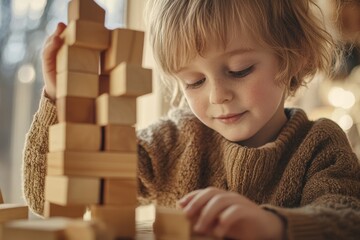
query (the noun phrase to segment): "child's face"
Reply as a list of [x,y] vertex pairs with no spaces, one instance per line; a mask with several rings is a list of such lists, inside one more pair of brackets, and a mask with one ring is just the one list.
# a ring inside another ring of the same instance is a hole
[[284,97],[285,87],[275,83],[275,77],[278,71],[278,59],[274,54],[249,40],[245,42],[240,37],[229,42],[226,49],[210,46],[203,56],[198,56],[176,74],[182,83],[184,94],[191,109],[198,119],[206,125],[219,133],[227,139],[251,147],[259,147],[274,139],[286,121],[284,110]]

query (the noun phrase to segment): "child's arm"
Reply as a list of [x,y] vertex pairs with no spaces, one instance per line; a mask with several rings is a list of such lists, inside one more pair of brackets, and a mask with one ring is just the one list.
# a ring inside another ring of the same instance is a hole
[[46,155],[48,151],[48,130],[49,126],[55,124],[57,121],[55,105],[54,106],[56,83],[56,55],[62,44],[62,41],[59,36],[62,33],[66,26],[64,24],[60,23],[54,33],[46,41],[44,46],[42,58],[44,77],[45,88],[41,97],[39,109],[35,115],[29,131],[26,136],[26,140],[23,155],[23,189],[26,201],[31,209],[39,215],[43,215],[44,199],[44,187],[46,171]]
[[[219,236],[225,236],[234,238],[255,239],[282,239],[282,233],[286,233],[287,239],[356,239],[360,234],[360,166],[357,158],[351,150],[345,135],[335,123],[328,122],[327,136],[316,145],[317,152],[313,153],[312,160],[307,167],[306,174],[303,178],[303,186],[298,186],[302,194],[299,204],[290,208],[280,207],[272,205],[257,205],[239,194],[227,192],[217,189],[209,188],[194,192],[184,197],[180,203],[189,217],[195,221],[195,230],[201,233],[207,233]],[[282,220],[284,225],[279,229],[279,220]],[[272,217],[264,212],[272,213]],[[313,131],[317,134],[321,131]]]

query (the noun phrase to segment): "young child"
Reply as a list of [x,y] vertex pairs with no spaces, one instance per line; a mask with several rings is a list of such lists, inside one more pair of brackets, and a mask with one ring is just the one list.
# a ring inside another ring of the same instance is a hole
[[[238,239],[356,239],[360,234],[360,169],[358,160],[351,148],[344,132],[332,121],[325,119],[310,121],[302,109],[284,109],[284,101],[318,71],[325,71],[332,68],[334,44],[332,39],[312,12],[316,7],[311,0],[233,0],[229,1],[207,0],[148,0],[146,19],[150,41],[160,72],[179,89],[185,98],[186,104],[171,111],[168,116],[138,133],[139,173],[138,177],[140,202],[144,204],[156,200],[158,205],[173,207],[178,203],[193,222],[195,232],[214,236]],[[66,26],[60,23],[55,33],[48,39],[43,51],[43,65],[45,86],[44,94],[28,135],[24,155],[24,193],[30,207],[38,214],[43,214],[44,196],[44,179],[46,172],[46,154],[48,150],[48,127],[57,122],[54,102],[56,83],[55,56],[62,43],[59,36]]]

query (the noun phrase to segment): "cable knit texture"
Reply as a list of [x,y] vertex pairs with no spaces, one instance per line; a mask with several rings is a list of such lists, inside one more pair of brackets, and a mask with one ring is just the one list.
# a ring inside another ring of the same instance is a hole
[[[309,121],[305,113],[299,109],[287,109],[286,113],[289,119],[275,141],[258,148],[248,148],[229,141],[204,125],[190,112],[177,109],[161,120],[147,128],[138,132],[139,178],[139,201],[143,204],[154,202],[163,206],[176,207],[176,201],[186,194],[196,189],[212,186],[242,194],[260,205],[265,209],[275,212],[286,219],[288,239],[357,239],[360,234],[360,168],[358,160],[352,150],[344,132],[333,122],[327,119]],[[46,153],[48,149],[48,127],[56,122],[56,110],[53,104],[43,97],[27,137],[24,153],[24,193],[29,206],[38,214],[43,214],[44,196],[44,180],[46,172]]]

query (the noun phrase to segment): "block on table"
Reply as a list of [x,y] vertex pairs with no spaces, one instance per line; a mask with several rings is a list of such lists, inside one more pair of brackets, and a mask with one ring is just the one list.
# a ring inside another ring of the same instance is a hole
[[152,70],[150,69],[143,68],[139,65],[131,64],[124,62],[113,69],[110,74],[110,95],[115,96],[132,96],[136,97],[147,94],[152,92]]
[[101,146],[102,142],[102,138],[101,127],[97,125],[93,124],[89,124],[64,122],[60,122],[49,127],[49,150],[50,152],[70,150],[83,151],[100,151]]
[[10,204],[0,204],[0,224],[10,221],[14,220],[23,219],[27,219],[28,217],[28,208],[26,205],[18,204],[12,204],[8,203]]
[[99,73],[100,51],[81,47],[69,46],[64,43],[59,50],[56,59],[56,67],[57,73],[66,72],[66,71],[71,72],[77,72],[97,74]]
[[95,98],[98,96],[99,86],[99,79],[97,74],[93,74],[77,72],[71,72],[65,71],[57,74],[56,85],[56,98],[67,97],[65,96],[80,97]]
[[109,96],[109,94],[103,94],[96,99],[96,124],[103,126],[111,124],[130,125],[134,125],[136,122],[136,98],[130,97],[117,97]]
[[144,37],[144,32],[128,29],[116,29],[111,31],[110,38],[110,47],[106,50],[105,55],[104,68],[104,72],[109,72],[122,62],[130,63],[141,66],[142,64],[143,53]]
[[75,205],[79,205],[98,204],[100,200],[100,178],[80,177],[59,176],[55,176],[47,175],[45,181],[45,200],[58,205],[66,206]]
[[47,174],[57,176],[61,175],[74,176],[109,178],[115,177],[131,179],[135,179],[137,176],[137,153],[91,152],[77,152],[64,151],[60,152],[51,152],[47,154]]
[[86,210],[86,206],[84,205],[77,205],[63,206],[49,202],[50,201],[45,201],[44,206],[44,217],[48,218],[57,217],[65,217],[69,218],[82,219],[84,214]]
[[128,238],[132,238],[136,235],[135,212],[135,207],[121,206],[111,206],[95,205],[90,206],[91,216],[91,220],[98,220],[104,222],[107,227],[112,234],[117,237]]
[[191,224],[185,215],[185,214],[182,210],[160,207],[156,207],[156,212],[154,226],[154,231],[156,236],[162,238],[176,239],[183,240],[190,240],[192,235]]
[[130,152],[137,152],[137,139],[135,127],[127,125],[111,124],[104,126],[102,130],[103,132],[103,149],[106,151]]
[[64,235],[66,240],[113,240],[114,238],[108,231],[104,223],[99,221],[85,221],[75,220],[73,221],[72,221],[66,226]]
[[137,192],[138,188],[136,179],[129,179],[108,178],[104,178],[103,182],[102,201],[103,205],[132,206],[137,206],[138,203],[137,198]]
[[102,23],[98,23],[84,20],[75,20],[70,22],[64,31],[61,35],[67,45],[72,46],[81,47],[98,50],[104,50],[108,48],[110,43],[110,30],[106,29]]
[[92,0],[71,0],[68,5],[68,24],[72,21],[80,19],[81,20],[85,20],[95,22],[102,24],[106,23],[105,22],[105,10],[102,8]]
[[95,98],[71,97],[63,97],[56,100],[56,105],[58,121],[60,122],[85,123],[95,123]]
[[27,240],[31,239],[42,240],[63,240],[64,235],[64,231],[66,227],[69,223],[69,219],[65,218],[51,218],[53,219],[41,220],[30,220],[32,221],[24,220],[19,220],[8,223],[4,225],[3,230],[3,240]]
[[4,203],[4,202],[1,190],[0,191],[0,204]]

